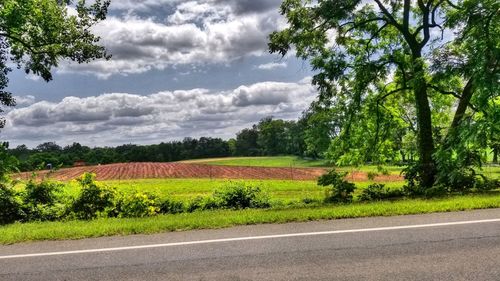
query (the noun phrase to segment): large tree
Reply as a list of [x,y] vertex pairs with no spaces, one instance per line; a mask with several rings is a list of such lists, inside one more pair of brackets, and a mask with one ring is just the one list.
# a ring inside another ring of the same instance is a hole
[[[473,120],[476,112],[489,117],[497,111],[499,88],[499,2],[495,0],[434,0],[400,1],[378,0],[369,1],[353,0],[286,0],[282,3],[281,12],[288,19],[289,27],[270,36],[270,51],[285,55],[293,48],[298,57],[309,60],[314,70],[318,72],[312,81],[320,90],[320,102],[325,100],[333,104],[343,102],[347,120],[340,135],[347,138],[358,128],[353,126],[368,106],[376,108],[383,107],[386,102],[412,104],[416,128],[419,158],[416,167],[416,178],[424,189],[431,187],[436,181],[441,161],[436,161],[437,149],[452,150],[465,119]],[[443,104],[450,104],[449,109],[455,109],[452,120],[445,128],[437,128],[433,110]],[[490,127],[495,127],[495,122],[487,118],[489,122]],[[468,122],[477,127],[480,122]]]
[[[53,67],[57,67],[62,58],[81,63],[88,62],[93,59],[109,58],[103,46],[97,45],[99,37],[91,33],[91,28],[98,22],[105,19],[110,1],[106,0],[96,0],[89,6],[85,0],[80,0],[73,5],[71,0],[1,0],[0,5],[0,114],[3,106],[15,106],[15,101],[11,93],[6,90],[8,83],[8,73],[12,70],[8,65],[15,64],[19,68],[23,68],[25,72],[40,76],[46,81],[50,81],[52,77],[51,71]],[[4,124],[4,120],[0,118],[0,129]]]

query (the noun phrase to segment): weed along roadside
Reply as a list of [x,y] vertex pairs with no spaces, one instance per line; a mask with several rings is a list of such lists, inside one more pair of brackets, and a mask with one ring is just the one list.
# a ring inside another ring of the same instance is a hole
[[27,241],[73,239],[114,235],[143,234],[194,229],[218,228],[238,225],[295,222],[315,220],[444,212],[500,207],[500,192],[495,188],[482,188],[464,193],[448,192],[432,199],[411,194],[401,183],[397,185],[374,183],[355,184],[345,180],[345,174],[332,171],[319,178],[318,182],[284,181],[216,181],[217,185],[201,188],[199,183],[210,183],[210,180],[188,180],[184,179],[166,180],[169,184],[156,189],[147,186],[159,186],[162,180],[141,180],[113,182],[100,182],[95,180],[95,175],[86,173],[73,182],[63,183],[46,180],[39,182],[33,180],[13,188],[1,187],[0,203],[3,207],[0,211],[0,243],[5,244]]

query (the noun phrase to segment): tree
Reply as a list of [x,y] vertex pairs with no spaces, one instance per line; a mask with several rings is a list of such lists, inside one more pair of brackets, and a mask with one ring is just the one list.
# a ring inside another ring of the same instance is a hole
[[[24,68],[24,72],[40,76],[46,81],[52,80],[51,69],[57,66],[62,59],[67,59],[80,63],[86,63],[93,59],[110,58],[106,53],[104,47],[97,45],[100,38],[90,32],[90,28],[100,21],[105,19],[110,1],[106,0],[95,0],[92,5],[87,5],[85,0],[79,0],[76,6],[71,6],[71,0],[2,0],[0,4],[0,114],[2,110],[1,106],[15,106],[15,101],[11,93],[5,90],[8,85],[8,74],[11,70],[9,63],[16,64],[18,68]],[[0,129],[6,120],[0,119]],[[75,14],[69,12],[70,8],[76,10]]]
[[[285,0],[281,6],[281,13],[287,17],[289,28],[271,34],[269,46],[271,52],[286,55],[293,46],[298,57],[309,60],[314,70],[319,71],[312,80],[320,92],[319,100],[334,103],[341,101],[345,103],[346,124],[342,128],[341,137],[348,138],[356,127],[351,125],[368,106],[382,107],[391,96],[401,101],[411,102],[414,109],[418,150],[418,162],[416,166],[416,178],[423,189],[429,188],[435,183],[437,172],[441,169],[436,162],[436,150],[445,147],[447,136],[463,130],[461,125],[471,111],[488,111],[492,105],[487,101],[498,97],[499,25],[498,0],[464,0],[456,3],[448,0],[389,1],[385,0],[362,1],[358,0],[326,0],[322,1],[296,0]],[[457,106],[450,125],[436,130],[432,109],[449,99]],[[446,57],[456,59],[464,58],[466,63],[448,66],[444,62]],[[455,31],[459,33],[454,38],[451,34]]]
[[236,150],[235,154],[238,156],[256,156],[261,155],[261,148],[258,143],[259,131],[255,125],[251,128],[244,129],[236,134]]
[[286,123],[284,120],[278,119],[274,119],[271,117],[261,119],[257,126],[258,130],[258,137],[257,142],[261,148],[262,146],[263,152],[267,155],[282,155],[287,154],[287,144]]

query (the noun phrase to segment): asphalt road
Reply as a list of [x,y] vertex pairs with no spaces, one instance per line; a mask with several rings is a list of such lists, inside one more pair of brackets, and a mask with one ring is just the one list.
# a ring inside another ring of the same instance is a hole
[[369,218],[274,225],[262,225],[238,227],[227,229],[181,232],[152,235],[102,238],[73,241],[42,242],[0,246],[0,280],[209,280],[416,280],[500,280],[500,208],[478,211],[409,216]]

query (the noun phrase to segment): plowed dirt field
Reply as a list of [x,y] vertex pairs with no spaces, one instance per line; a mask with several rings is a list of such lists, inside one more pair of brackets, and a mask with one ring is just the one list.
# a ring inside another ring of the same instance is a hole
[[[325,173],[328,169],[320,168],[295,168],[261,167],[223,166],[213,166],[196,164],[176,163],[156,163],[146,162],[144,163],[124,163],[94,166],[68,168],[52,171],[41,171],[37,172],[38,176],[42,177],[46,176],[52,179],[63,181],[67,181],[77,178],[86,172],[96,173],[96,180],[144,179],[149,178],[207,178],[230,179],[264,179],[287,180],[315,180],[321,175]],[[361,172],[356,172],[349,175],[348,179],[352,181],[363,181],[367,180],[366,174]],[[388,176],[379,176],[375,180],[384,181],[393,181],[402,180],[399,176],[390,175]],[[31,172],[16,174],[13,178],[20,179],[29,179]]]

